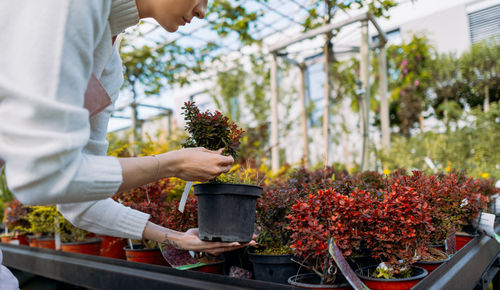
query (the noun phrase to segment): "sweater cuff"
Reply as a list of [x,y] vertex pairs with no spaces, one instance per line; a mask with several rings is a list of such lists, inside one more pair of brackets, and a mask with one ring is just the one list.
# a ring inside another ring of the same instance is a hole
[[122,236],[128,237],[135,240],[139,240],[143,239],[143,233],[146,225],[150,217],[150,215],[130,208],[126,208],[129,210],[122,211],[121,217],[116,220],[117,228],[122,232],[121,235]]
[[110,24],[112,36],[116,36],[127,28],[136,25],[140,20],[135,0],[113,0],[110,13],[108,20]]

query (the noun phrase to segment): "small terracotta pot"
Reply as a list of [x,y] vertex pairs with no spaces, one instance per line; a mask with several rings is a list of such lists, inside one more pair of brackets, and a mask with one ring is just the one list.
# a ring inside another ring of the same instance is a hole
[[19,235],[14,237],[10,236],[2,236],[1,239],[2,243],[13,244],[25,245],[29,245],[26,235]]
[[66,243],[62,243],[61,246],[61,250],[65,252],[79,253],[99,256],[100,254],[101,245],[102,239],[93,239],[86,241],[82,242]]
[[475,237],[479,235],[476,234],[474,235],[463,233],[457,233],[456,236],[456,247],[457,251],[461,249],[463,247],[470,241]]
[[134,245],[134,249],[131,250],[129,246],[123,248],[125,251],[127,261],[131,261],[136,262],[152,264],[158,265],[169,266],[162,254],[161,250],[157,248],[155,249],[145,249],[143,245]]
[[125,253],[124,249],[123,249],[126,244],[125,240],[122,238],[107,236],[98,236],[103,239],[101,246],[100,252],[100,256],[108,257],[112,258],[121,259],[125,259]]
[[29,246],[32,247],[36,248],[37,246],[38,248],[38,242],[36,238],[32,238],[29,242]]
[[378,267],[375,265],[356,270],[356,274],[360,277],[362,281],[369,289],[376,290],[409,290],[421,280],[428,274],[427,270],[415,266],[411,266],[414,276],[407,278],[389,279],[373,278],[369,275]]
[[1,242],[4,243],[8,244],[13,238],[14,237],[6,236],[2,236],[1,238]]
[[450,259],[450,256],[443,251],[443,252],[447,257],[446,259],[438,261],[419,261],[415,263],[415,266],[417,266],[425,269],[430,273],[442,264],[446,262]]
[[38,238],[37,240],[36,238],[37,247],[39,248],[54,249],[55,251],[55,239],[53,238]]
[[340,290],[349,290],[353,288],[348,283],[342,276],[342,281],[338,283],[329,285],[320,285],[321,279],[317,274],[313,273],[305,273],[307,274],[302,274],[291,276],[288,280],[289,284],[295,287],[308,289],[321,290],[329,290],[333,289]]

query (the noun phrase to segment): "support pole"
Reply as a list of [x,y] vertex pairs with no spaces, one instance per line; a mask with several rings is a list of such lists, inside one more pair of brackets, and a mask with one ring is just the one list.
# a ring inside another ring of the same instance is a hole
[[386,47],[384,46],[379,48],[379,88],[381,107],[380,115],[381,120],[382,142],[382,147],[383,151],[390,149],[390,123],[389,119],[388,98],[387,94],[388,94],[387,69]]
[[360,75],[363,88],[364,92],[364,97],[362,101],[363,104],[362,109],[363,107],[362,114],[363,114],[361,126],[362,130],[362,137],[363,141],[362,154],[361,171],[367,170],[370,166],[369,165],[369,141],[369,120],[370,98],[369,71],[369,44],[368,23],[367,19],[361,22],[361,44],[360,51],[361,55],[360,66]]
[[307,122],[307,117],[306,113],[307,109],[306,98],[305,94],[306,88],[305,75],[306,67],[303,63],[299,65],[300,71],[300,91],[299,89],[300,96],[300,100],[302,108],[301,115],[302,134],[303,140],[303,160],[305,168],[309,168],[309,152],[308,145]]
[[330,75],[330,62],[329,55],[330,57],[329,48],[329,44],[331,39],[326,33],[326,39],[323,50],[324,54],[324,67],[325,73],[324,96],[324,104],[323,127],[323,139],[324,147],[323,166],[325,167],[329,165],[329,119],[329,111],[330,89],[330,81],[329,83]]
[[272,53],[270,62],[271,66],[270,70],[271,86],[271,146],[272,171],[276,173],[279,169],[279,158],[278,135],[278,113],[277,107],[278,91],[277,68],[277,53]]

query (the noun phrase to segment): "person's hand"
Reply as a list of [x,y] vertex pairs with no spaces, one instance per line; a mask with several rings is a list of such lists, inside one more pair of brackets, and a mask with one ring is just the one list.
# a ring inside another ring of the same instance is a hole
[[195,148],[186,148],[175,151],[169,152],[169,154],[175,154],[175,158],[178,165],[177,171],[174,176],[187,181],[207,181],[216,177],[222,173],[227,172],[230,170],[234,160],[231,156],[223,156],[222,154],[223,148],[216,151],[212,151],[201,147]]
[[248,246],[255,246],[256,244],[255,240],[256,236],[254,235],[251,242],[241,244],[243,243],[234,242],[230,243],[218,242],[209,242],[203,241],[199,239],[199,234],[198,229],[190,229],[184,233],[181,238],[182,242],[179,246],[183,249],[195,251],[200,252],[205,252],[211,255],[217,256],[224,252],[231,251]]

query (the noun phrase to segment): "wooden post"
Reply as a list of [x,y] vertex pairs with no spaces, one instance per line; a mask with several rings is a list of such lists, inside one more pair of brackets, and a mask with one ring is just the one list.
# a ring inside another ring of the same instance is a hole
[[368,20],[363,20],[361,23],[361,43],[360,52],[361,56],[360,63],[360,75],[363,88],[364,92],[364,97],[362,101],[363,104],[362,109],[363,107],[362,127],[362,138],[363,140],[361,170],[362,171],[366,170],[370,168],[369,163],[369,121],[370,99],[369,71],[369,43],[368,24]]
[[305,93],[306,89],[305,72],[307,68],[304,64],[299,64],[300,72],[300,90],[299,90],[301,106],[302,106],[301,115],[302,134],[303,140],[303,160],[305,168],[309,168],[309,152],[308,145],[307,122],[307,109],[306,98]]
[[278,130],[278,112],[277,108],[278,104],[278,91],[277,68],[277,54],[272,52],[271,59],[270,77],[271,79],[271,126],[271,150],[272,172],[278,172],[280,165],[279,155]]
[[323,51],[324,55],[324,69],[325,73],[324,96],[324,100],[325,104],[324,104],[323,127],[323,141],[324,147],[323,166],[325,167],[329,165],[329,137],[330,139],[329,132],[329,124],[330,120],[329,115],[330,88],[330,57],[329,48],[331,37],[327,33]]
[[389,118],[388,97],[387,66],[386,49],[385,45],[379,49],[379,88],[381,107],[380,116],[381,120],[382,142],[382,149],[387,151],[390,147],[390,122]]

